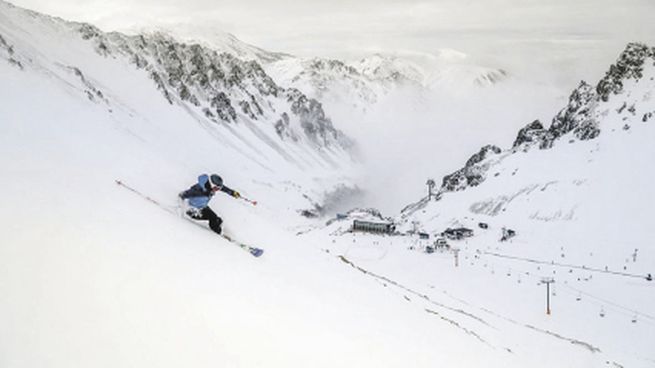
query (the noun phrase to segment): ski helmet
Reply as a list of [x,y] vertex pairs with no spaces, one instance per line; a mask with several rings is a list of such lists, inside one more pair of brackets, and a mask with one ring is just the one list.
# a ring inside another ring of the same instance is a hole
[[219,188],[223,186],[223,182],[222,178],[218,175],[216,174],[212,174],[210,178],[211,183],[215,186],[219,187]]

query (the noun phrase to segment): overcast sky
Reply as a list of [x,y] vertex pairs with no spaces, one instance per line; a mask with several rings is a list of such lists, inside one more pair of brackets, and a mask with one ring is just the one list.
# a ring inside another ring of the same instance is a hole
[[575,76],[593,78],[596,69],[604,71],[629,40],[655,44],[655,0],[407,0],[237,0],[11,0],[14,4],[71,20],[87,21],[105,30],[122,30],[147,26],[186,23],[211,26],[232,33],[242,40],[269,50],[282,51],[303,56],[349,57],[375,51],[403,51],[434,52],[441,48],[453,48],[487,60],[513,64],[519,67],[524,63],[540,62],[569,70]]

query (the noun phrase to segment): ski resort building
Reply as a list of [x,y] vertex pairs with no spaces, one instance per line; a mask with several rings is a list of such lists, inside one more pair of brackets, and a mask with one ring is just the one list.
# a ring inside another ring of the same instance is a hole
[[461,227],[459,228],[449,228],[442,232],[441,235],[442,236],[452,240],[460,240],[464,238],[473,236],[473,230],[467,228]]
[[360,231],[373,233],[390,234],[395,231],[395,225],[392,223],[380,223],[357,220],[354,220],[352,230],[355,231]]

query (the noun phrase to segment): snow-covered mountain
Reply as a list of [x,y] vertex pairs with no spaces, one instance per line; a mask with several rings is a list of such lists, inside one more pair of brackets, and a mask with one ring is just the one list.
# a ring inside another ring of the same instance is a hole
[[374,54],[353,62],[331,59],[313,58],[309,59],[297,58],[288,58],[265,64],[265,69],[282,85],[292,86],[307,92],[312,97],[324,102],[334,110],[347,109],[353,112],[365,112],[390,95],[408,90],[415,94],[417,99],[423,99],[422,95],[435,91],[451,93],[492,86],[510,77],[505,70],[479,66],[468,62],[466,55],[452,50],[445,50],[437,55],[413,55],[406,57],[396,55]]
[[[653,363],[652,343],[655,339],[655,316],[649,311],[654,301],[655,249],[651,244],[655,234],[652,223],[655,198],[650,187],[654,177],[649,168],[655,153],[652,142],[655,137],[655,48],[635,43],[629,44],[603,78],[594,86],[582,81],[548,127],[536,120],[521,129],[509,149],[487,144],[468,159],[463,167],[444,177],[433,199],[424,198],[406,207],[397,219],[382,217],[376,210],[352,210],[306,236],[315,241],[328,236],[333,241],[323,246],[326,252],[339,255],[344,263],[398,294],[399,299],[433,314],[435,305],[445,309],[434,314],[471,336],[471,351],[479,352],[478,345],[507,353],[506,365],[529,354],[536,359],[523,361],[524,366],[559,366],[592,367],[600,365],[646,367]],[[395,224],[395,232],[385,237],[350,231],[353,220]]]
[[124,33],[137,35],[146,34],[164,34],[179,41],[189,44],[199,44],[212,49],[221,53],[228,53],[240,59],[247,61],[256,61],[260,63],[269,63],[293,57],[292,55],[285,53],[265,50],[261,48],[242,41],[232,34],[211,26],[186,23],[180,23],[157,26],[125,29]]
[[[655,137],[655,48],[633,42],[623,51],[604,77],[593,86],[583,81],[571,94],[568,103],[553,119],[548,127],[536,120],[519,131],[512,146],[505,149],[492,145],[484,146],[458,170],[443,177],[440,188],[433,199],[424,198],[405,208],[398,220],[399,231],[420,231],[437,236],[446,230],[463,227],[473,231],[473,237],[448,242],[460,251],[460,262],[469,269],[472,280],[467,287],[481,287],[490,274],[507,275],[497,288],[511,287],[507,283],[537,283],[544,278],[553,278],[557,289],[551,297],[560,315],[548,322],[548,330],[561,336],[574,335],[605,353],[619,358],[606,360],[616,366],[648,366],[653,360],[650,345],[655,339],[655,317],[649,312],[654,299],[652,278],[655,273],[655,248],[651,245],[655,234],[652,225],[655,202],[651,184],[655,178],[650,168],[655,154],[652,142]],[[403,276],[426,282],[433,274],[419,269]],[[524,311],[516,306],[505,306],[504,315],[522,316]],[[514,303],[524,303],[523,290]],[[484,303],[489,300],[487,295],[478,301]],[[589,363],[576,366],[594,366]]]
[[[652,96],[652,91],[655,86],[653,71],[655,52],[650,48],[642,44],[629,44],[616,63],[612,65],[606,75],[594,87],[583,80],[571,94],[568,103],[552,120],[547,130],[540,121],[536,120],[522,128],[518,133],[511,148],[504,150],[496,146],[488,145],[483,147],[467,161],[464,167],[451,174],[444,177],[437,197],[441,198],[445,193],[461,191],[480,185],[490,177],[490,173],[500,167],[505,159],[522,156],[532,158],[528,153],[536,149],[556,152],[555,147],[561,147],[564,143],[573,144],[581,141],[574,148],[583,145],[585,141],[595,142],[604,130],[604,138],[615,141],[621,138],[613,137],[611,133],[617,130],[630,131],[632,124],[642,125],[652,118],[655,107]],[[646,150],[649,148],[637,146],[634,150]],[[501,173],[494,172],[494,177],[500,177]]]
[[[333,147],[339,150],[347,149],[351,142],[334,128],[319,103],[308,98],[298,90],[281,88],[268,76],[256,61],[245,61],[225,52],[221,53],[196,44],[181,43],[163,34],[157,33],[149,35],[128,36],[118,33],[104,33],[91,25],[67,22],[24,11],[20,23],[7,19],[6,28],[7,37],[16,32],[14,28],[24,27],[30,21],[51,27],[61,33],[71,31],[93,48],[99,56],[109,59],[121,59],[146,72],[170,104],[176,104],[188,110],[190,114],[204,115],[205,120],[220,124],[242,122],[246,125],[262,120],[274,130],[280,140],[288,139],[297,142],[310,142],[318,148]],[[73,64],[77,55],[72,55],[66,60],[48,60],[31,55],[29,49],[24,50],[19,45],[10,45],[18,58],[22,57],[24,69],[41,62],[52,64],[37,66],[50,68],[55,67],[74,75],[95,94],[97,89],[92,84],[92,78],[85,78],[84,71]],[[23,12],[6,4],[2,4],[8,12]],[[96,94],[89,99],[97,97],[102,101],[102,96]]]
[[410,61],[401,59],[397,57],[393,56],[379,54],[375,54],[364,58],[353,64],[357,69],[365,76],[372,80],[384,85],[409,85],[416,84],[421,85],[425,77],[424,74],[417,65],[413,65]]
[[115,33],[104,35],[91,26],[81,25],[79,29],[83,39],[92,40],[98,52],[105,56],[119,55],[132,61],[136,67],[145,69],[171,105],[177,97],[191,109],[200,110],[207,119],[216,123],[229,123],[265,121],[270,123],[280,139],[296,142],[307,140],[319,148],[335,146],[339,149],[346,149],[350,144],[344,136],[334,128],[317,101],[307,98],[300,90],[279,88],[256,61],[245,62],[227,53],[221,53],[195,45],[187,45],[161,35],[128,37]]
[[[285,88],[258,63],[162,35],[125,36],[23,10],[0,1],[0,190],[4,195],[0,215],[0,367],[140,366],[321,367],[649,367],[653,361],[652,283],[643,278],[655,264],[648,225],[653,200],[647,189],[652,175],[636,169],[649,166],[652,156],[652,49],[633,44],[596,90],[583,87],[548,131],[535,122],[522,132],[515,148],[508,150],[489,148],[470,162],[481,167],[477,186],[459,185],[441,193],[441,200],[423,203],[406,212],[398,230],[442,231],[444,226],[489,224],[466,241],[450,243],[461,252],[423,252],[432,243],[409,233],[381,236],[348,232],[352,219],[390,221],[375,210],[354,210],[324,226],[324,219],[309,221],[299,214],[336,202],[353,193],[350,140],[334,128],[320,105],[298,89]],[[178,216],[177,193],[193,184],[198,173],[220,173],[228,186],[259,202],[257,206],[218,193],[210,204],[224,219],[224,230],[235,238],[265,249],[265,255],[256,259],[213,233]],[[537,284],[543,276],[556,277],[551,316],[544,314],[545,285]],[[518,231],[510,242],[497,242],[502,225]],[[143,193],[143,197],[115,184],[116,178]]]
[[[443,177],[434,202],[425,198],[407,207],[402,214],[406,222],[419,221],[430,227],[438,228],[458,218],[475,217],[512,221],[527,220],[532,228],[551,222],[569,224],[584,221],[597,230],[588,232],[611,238],[629,237],[638,241],[650,234],[649,226],[639,221],[651,221],[648,217],[634,218],[633,211],[645,214],[653,203],[653,196],[646,191],[651,177],[646,161],[655,155],[648,141],[653,132],[651,124],[655,109],[655,49],[637,43],[629,44],[618,60],[594,87],[583,80],[571,94],[568,103],[553,119],[547,128],[537,119],[518,131],[512,147],[505,149],[492,145],[485,146],[467,160],[463,168]],[[630,231],[618,231],[616,225],[608,228],[607,224],[622,222],[628,218]],[[425,219],[443,213],[435,223]]]
[[349,109],[363,111],[368,107],[376,103],[384,87],[374,83],[357,69],[339,60],[314,58],[306,60],[295,58],[288,58],[265,66],[268,72],[283,85],[288,85],[308,92],[313,97],[334,108],[346,105]]
[[437,70],[431,74],[427,83],[430,89],[465,90],[468,88],[483,87],[490,87],[507,79],[509,76],[508,72],[502,69],[495,69],[478,66],[464,65],[446,66]]
[[[0,31],[0,58],[13,67],[8,75],[14,78],[40,78],[59,87],[61,94],[77,96],[99,115],[95,119],[114,121],[117,126],[122,126],[137,139],[145,139],[139,129],[150,130],[173,129],[183,145],[204,145],[217,156],[237,162],[244,167],[254,167],[256,172],[268,172],[274,167],[314,175],[334,178],[335,168],[347,168],[353,165],[351,140],[335,128],[319,102],[306,96],[297,89],[279,87],[255,60],[245,60],[195,44],[182,43],[163,34],[129,36],[119,33],[104,33],[92,25],[70,22],[15,7],[2,1]],[[17,79],[14,92],[24,90],[25,96],[33,92]],[[193,143],[193,135],[201,135],[197,143]],[[43,101],[57,101],[56,95]],[[343,185],[343,180],[339,179],[332,184]],[[47,106],[40,109],[43,114],[51,107]],[[318,193],[326,189],[314,186]],[[168,142],[174,147],[179,143]]]
[[168,25],[126,30],[128,34],[147,35],[165,35],[187,43],[196,43],[222,53],[228,53],[242,60],[257,61],[279,85],[294,87],[323,102],[355,106],[365,110],[390,93],[405,87],[414,87],[430,90],[464,90],[468,88],[488,87],[501,82],[510,76],[502,69],[479,66],[469,62],[467,55],[456,50],[444,49],[431,54],[396,55],[375,53],[354,61],[313,57],[309,58],[297,57],[286,53],[269,51],[242,41],[233,35],[222,31],[215,27],[190,24],[170,24]]

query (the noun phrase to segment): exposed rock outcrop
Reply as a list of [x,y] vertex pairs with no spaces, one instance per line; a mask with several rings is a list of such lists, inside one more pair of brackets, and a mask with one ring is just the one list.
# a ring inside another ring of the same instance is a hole
[[650,47],[640,43],[630,43],[620,55],[616,63],[610,66],[610,69],[596,87],[596,91],[602,101],[608,101],[611,94],[618,94],[623,91],[624,81],[627,79],[638,79],[642,78],[644,65],[648,62],[653,63],[655,58],[655,47]]
[[125,56],[138,68],[147,70],[154,83],[169,103],[187,103],[197,109],[208,119],[218,123],[237,124],[243,120],[268,122],[281,139],[291,138],[293,142],[305,140],[317,148],[336,147],[347,150],[353,146],[352,141],[335,128],[318,101],[309,98],[298,89],[285,89],[277,85],[256,60],[245,61],[227,53],[220,53],[197,44],[184,44],[160,32],[148,35],[128,36],[118,33],[103,33],[95,27],[85,24],[77,24],[77,30],[83,39],[94,42],[95,50],[102,55],[109,57]]
[[463,190],[469,187],[478,185],[484,181],[486,177],[486,173],[489,167],[488,165],[484,164],[484,161],[492,155],[500,154],[502,151],[499,147],[492,145],[485,146],[478,152],[469,158],[463,168],[443,178],[440,192],[450,192]]

